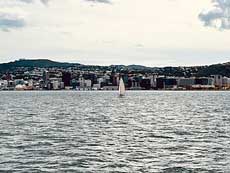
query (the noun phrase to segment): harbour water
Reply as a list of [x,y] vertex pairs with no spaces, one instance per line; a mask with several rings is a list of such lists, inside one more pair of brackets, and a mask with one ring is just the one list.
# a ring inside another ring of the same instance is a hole
[[125,97],[119,98],[116,92],[90,92],[68,91],[38,91],[34,92],[0,92],[0,171],[7,172],[127,172],[166,172],[170,173],[177,172],[230,172],[230,92],[167,91],[133,91],[127,92]]

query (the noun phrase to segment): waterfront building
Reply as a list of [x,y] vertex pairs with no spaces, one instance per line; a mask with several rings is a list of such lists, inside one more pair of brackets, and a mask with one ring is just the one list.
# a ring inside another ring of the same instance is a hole
[[176,89],[177,87],[177,79],[175,78],[165,78],[164,83],[164,88],[167,89]]
[[[129,80],[130,82],[128,82],[128,88],[129,86],[131,90],[132,89],[139,89],[140,87],[140,83],[138,79],[139,78],[132,77],[134,78],[132,78]],[[131,81],[131,87],[130,87],[130,83]]]
[[214,85],[214,79],[205,77],[201,78],[195,78],[195,85]]
[[97,81],[97,83],[101,85],[101,83],[105,82],[104,81],[104,79],[102,78],[98,78]]
[[215,75],[211,76],[214,78],[214,85],[218,88],[222,88],[223,84],[223,79],[222,75]]
[[226,77],[223,77],[223,87],[227,89],[230,88],[230,78]]
[[93,85],[92,89],[95,90],[100,90],[101,89],[101,85],[99,84],[93,84]]
[[8,81],[6,80],[0,80],[0,90],[7,90],[8,85]]
[[48,90],[53,90],[51,89],[56,90],[60,90],[61,88],[61,86],[62,78],[50,78],[49,81],[48,86]]
[[165,83],[164,78],[160,77],[159,76],[156,80],[156,89],[164,89],[165,87]]
[[85,80],[85,87],[87,88],[91,88],[92,86],[92,81],[90,80]]
[[168,78],[164,77],[160,77],[156,79],[156,88],[159,89],[173,89],[177,88],[177,79],[175,78]]
[[151,88],[155,88],[156,86],[156,81],[157,75],[152,75],[148,77],[150,80],[150,82]]
[[67,87],[67,86],[71,86],[71,73],[69,72],[63,72],[62,75],[62,82],[64,82],[64,86]]
[[15,81],[14,79],[15,85],[24,85],[25,82],[24,79],[16,79]]
[[65,87],[64,82],[60,82],[60,89],[65,89]]
[[52,81],[52,89],[55,90],[59,90],[60,89],[59,85],[60,86],[59,84],[61,84],[57,81]]
[[194,86],[195,84],[195,78],[179,78],[178,81],[178,87],[186,88],[187,89],[191,89],[193,84]]
[[195,90],[210,90],[215,89],[215,86],[213,85],[206,85],[194,84],[196,85],[192,85],[192,89]]
[[77,86],[79,86],[79,82],[75,79],[72,79],[71,81],[71,85],[74,90],[75,88],[76,90]]
[[104,86],[103,85],[102,90],[113,91],[114,90],[118,90],[118,86]]
[[85,86],[85,79],[82,77],[80,77],[79,80],[79,86],[80,88],[84,88]]
[[88,79],[87,80],[82,77],[80,78],[79,79],[79,87],[77,88],[85,90],[86,88],[87,90],[91,89],[92,85],[92,81]]
[[8,80],[8,84],[7,88],[10,90],[14,90],[14,89],[16,85],[14,80],[10,80],[9,82]]
[[140,86],[142,89],[149,90],[151,89],[151,79],[145,78],[146,79],[142,79],[140,83]]

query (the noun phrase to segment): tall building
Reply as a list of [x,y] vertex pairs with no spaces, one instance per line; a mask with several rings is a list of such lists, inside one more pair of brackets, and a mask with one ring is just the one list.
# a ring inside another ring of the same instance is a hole
[[62,82],[64,82],[64,86],[66,87],[67,86],[71,86],[71,73],[69,72],[63,72],[62,75]]
[[49,72],[45,70],[43,72],[43,81],[46,83],[49,79]]

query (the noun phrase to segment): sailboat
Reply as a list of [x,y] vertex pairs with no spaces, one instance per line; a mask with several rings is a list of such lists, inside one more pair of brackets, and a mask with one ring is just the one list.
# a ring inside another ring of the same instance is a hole
[[124,82],[121,76],[119,84],[119,96],[121,97],[125,95],[125,87]]

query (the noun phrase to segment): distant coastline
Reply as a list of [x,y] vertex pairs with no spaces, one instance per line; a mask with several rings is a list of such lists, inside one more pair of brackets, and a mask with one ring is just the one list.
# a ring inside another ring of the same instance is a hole
[[201,90],[203,91],[230,90],[230,62],[226,63],[207,66],[181,67],[148,67],[137,65],[132,65],[126,66],[122,65],[100,66],[83,65],[78,63],[61,63],[45,59],[29,60],[22,59],[17,61],[1,64],[0,65],[0,90],[15,90],[19,91],[30,90],[65,90],[88,91],[95,90],[114,91],[118,90],[118,84],[121,77],[124,81],[127,90],[164,90],[168,91]]

